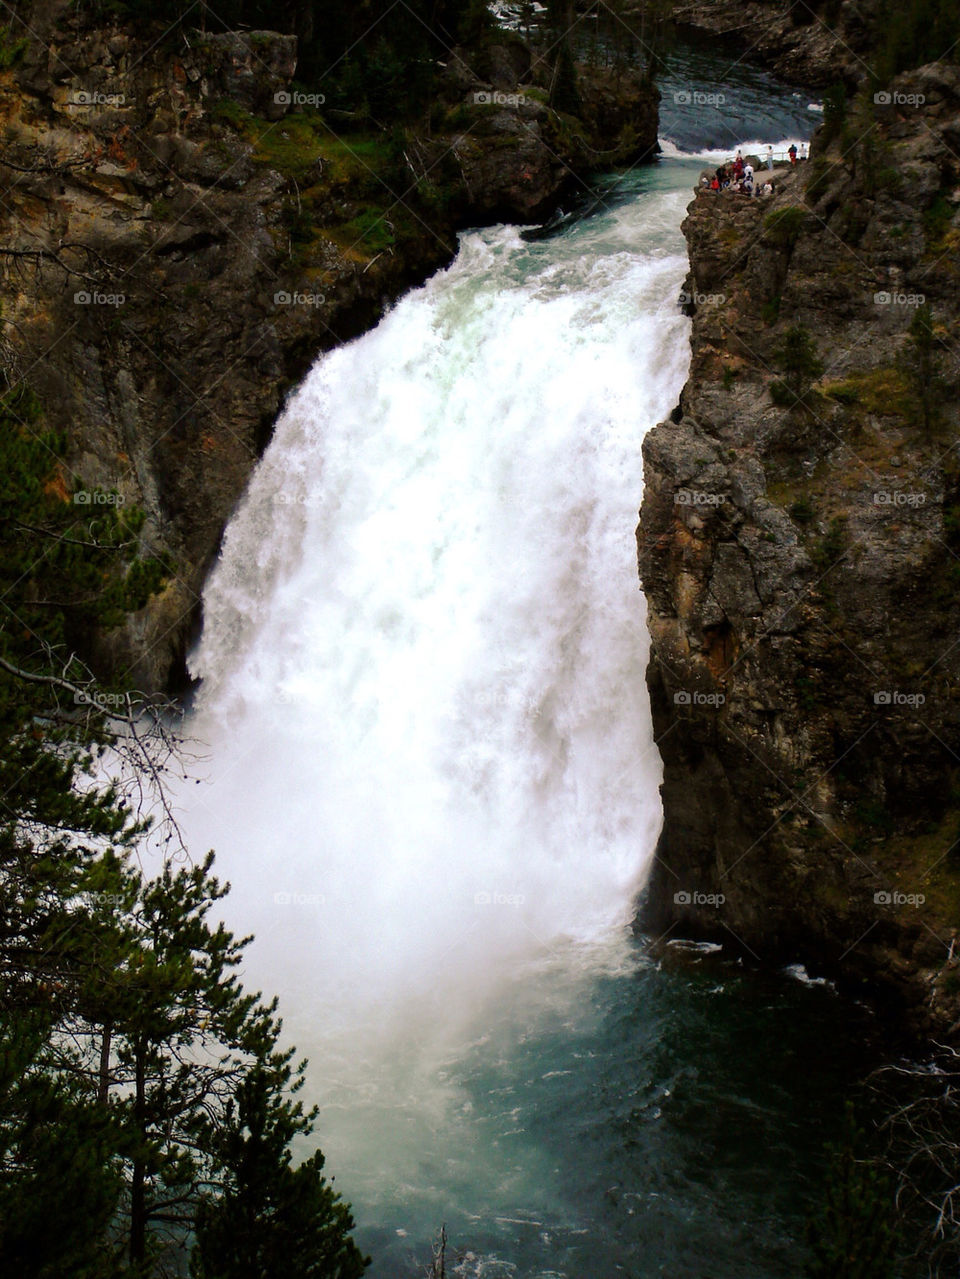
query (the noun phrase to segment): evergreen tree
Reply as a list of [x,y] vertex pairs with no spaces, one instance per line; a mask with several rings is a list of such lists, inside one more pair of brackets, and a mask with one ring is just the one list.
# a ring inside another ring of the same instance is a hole
[[946,389],[940,374],[940,340],[936,332],[932,311],[928,302],[917,308],[910,325],[904,363],[909,383],[919,406],[923,429],[928,433],[933,431],[939,420],[939,409],[940,399]]
[[856,1120],[852,1104],[848,1102],[840,1140],[828,1149],[830,1161],[823,1206],[819,1217],[811,1222],[808,1230],[813,1257],[807,1271],[809,1279],[894,1279],[897,1232],[894,1222],[893,1193],[889,1178],[869,1160],[867,1134]]
[[[324,1159],[318,1150],[296,1168],[291,1163],[291,1142],[309,1131],[314,1115],[307,1115],[287,1096],[289,1065],[287,1061],[271,1065],[257,1064],[242,1081],[215,1138],[214,1157],[222,1182],[219,1194],[206,1196],[200,1205],[190,1271],[194,1279],[259,1279],[263,1275],[282,1274],[289,1279],[359,1279],[368,1264],[348,1235],[354,1224],[349,1210],[322,1174]],[[294,1090],[302,1077],[300,1066]]]
[[576,24],[575,0],[548,0],[548,27],[553,47],[553,72],[550,90],[550,104],[555,110],[577,115],[581,107],[575,63],[571,47],[571,36]]
[[771,391],[776,403],[794,407],[800,403],[808,391],[812,382],[823,372],[823,365],[817,353],[816,345],[811,335],[803,326],[795,325],[787,329],[781,345],[774,354],[777,365],[784,375],[784,381],[772,384]]

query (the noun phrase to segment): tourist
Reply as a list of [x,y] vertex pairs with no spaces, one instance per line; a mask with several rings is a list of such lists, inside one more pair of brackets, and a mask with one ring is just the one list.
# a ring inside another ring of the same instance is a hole
[[766,159],[767,169],[772,171],[774,167],[774,159],[772,145],[768,145],[767,150],[767,155]]
[[796,145],[791,143],[791,145],[788,150],[791,165],[795,166],[797,162],[797,149]]

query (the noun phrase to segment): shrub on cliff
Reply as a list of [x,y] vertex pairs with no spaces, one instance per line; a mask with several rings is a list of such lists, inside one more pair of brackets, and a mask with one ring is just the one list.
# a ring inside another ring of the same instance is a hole
[[897,1237],[894,1221],[893,1187],[889,1178],[871,1162],[867,1134],[857,1122],[849,1103],[839,1141],[829,1149],[829,1167],[821,1213],[809,1225],[812,1258],[806,1272],[810,1279],[893,1279],[895,1272],[894,1247]]
[[771,384],[771,395],[775,403],[783,407],[795,407],[801,404],[812,383],[823,371],[823,365],[818,356],[815,343],[810,333],[803,326],[793,325],[785,333],[782,343],[774,354],[774,359],[784,378]]
[[778,248],[792,249],[807,219],[806,210],[797,206],[791,206],[769,213],[764,220],[765,237]]
[[925,432],[930,433],[939,425],[941,418],[940,405],[947,388],[941,373],[942,355],[946,347],[943,333],[937,331],[930,305],[925,303],[917,308],[910,325],[907,344],[902,360],[903,368],[912,392],[912,403],[918,407],[922,426]]

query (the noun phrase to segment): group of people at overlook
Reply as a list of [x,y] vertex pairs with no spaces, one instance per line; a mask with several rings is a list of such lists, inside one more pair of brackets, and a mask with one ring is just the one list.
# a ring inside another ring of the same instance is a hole
[[[712,177],[706,174],[701,177],[700,182],[701,187],[716,191],[730,189],[749,196],[772,194],[773,189],[772,181],[768,179],[761,181],[750,158],[745,159],[739,149],[733,161],[719,166]],[[799,151],[795,144],[791,144],[787,153],[791,167],[806,158],[806,146],[802,145]],[[774,155],[772,146],[768,146],[765,160],[766,170],[771,174],[774,168]]]

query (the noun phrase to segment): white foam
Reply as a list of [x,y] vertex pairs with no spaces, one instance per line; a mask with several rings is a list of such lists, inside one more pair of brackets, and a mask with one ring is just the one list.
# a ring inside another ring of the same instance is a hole
[[783,971],[788,976],[804,985],[824,987],[835,991],[835,984],[828,979],[822,977],[816,978],[810,976],[804,965],[797,963],[785,967]]
[[787,138],[776,140],[763,140],[751,139],[740,142],[726,148],[710,148],[693,152],[681,150],[674,142],[667,138],[660,138],[661,157],[668,159],[687,160],[696,160],[711,164],[725,163],[733,159],[739,150],[744,156],[752,155],[759,156],[762,162],[766,160],[768,146],[772,146],[775,158],[779,160],[785,160],[790,146],[795,145],[799,150],[809,144],[801,138]]

